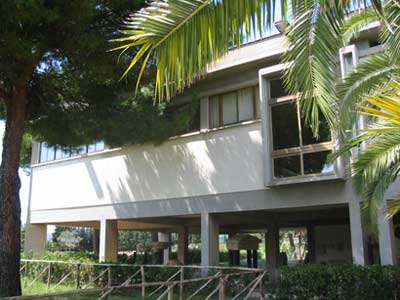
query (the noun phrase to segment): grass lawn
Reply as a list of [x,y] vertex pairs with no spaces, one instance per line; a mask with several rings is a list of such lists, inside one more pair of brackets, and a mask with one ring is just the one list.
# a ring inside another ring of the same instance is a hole
[[[70,290],[74,290],[77,288],[73,285],[61,285],[57,287],[52,283],[48,288],[46,283],[38,281],[31,285],[31,280],[22,279],[23,295],[39,294],[43,294],[55,292],[60,292]],[[112,293],[108,298],[108,300],[128,300],[142,299],[140,289],[130,289],[132,290],[117,291]],[[93,292],[91,293],[84,293],[72,295],[68,295],[52,298],[46,298],[49,299],[59,299],[66,300],[71,299],[88,300],[97,299],[101,297],[101,293],[97,292]],[[204,300],[208,294],[198,294],[196,297],[192,298],[194,300]],[[155,295],[145,299],[152,300],[156,300],[160,296],[161,292],[160,292]],[[177,287],[175,290],[175,298],[179,300],[179,293]],[[218,292],[214,298],[217,299],[218,296]],[[164,291],[165,287],[161,290]],[[189,296],[190,292],[186,295]]]

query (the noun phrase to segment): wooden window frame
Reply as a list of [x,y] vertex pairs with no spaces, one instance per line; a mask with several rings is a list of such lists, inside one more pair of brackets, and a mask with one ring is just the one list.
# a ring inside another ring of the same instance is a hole
[[[256,93],[256,89],[258,89],[258,85],[251,85],[249,86],[229,91],[215,95],[208,96],[209,106],[208,104],[209,112],[208,110],[209,120],[208,125],[210,129],[215,129],[236,124],[253,120],[257,120],[257,110],[256,106],[257,104]],[[239,120],[240,113],[239,108],[239,91],[249,88],[251,88],[252,94],[252,101],[253,109],[252,118],[245,120]],[[235,93],[236,99],[236,121],[232,123],[223,124],[223,96],[231,93]],[[213,124],[213,117],[215,113],[213,110],[214,105],[213,105],[212,101],[218,101],[218,111],[219,109],[218,116],[219,117],[218,124]]]
[[[335,148],[335,137],[331,129],[331,140],[329,141],[313,144],[303,145],[303,139],[301,119],[301,114],[299,102],[299,95],[289,95],[275,98],[271,98],[271,87],[270,82],[279,78],[274,78],[268,79],[269,88],[268,103],[269,115],[271,116],[270,125],[271,154],[272,164],[272,175],[274,180],[281,180],[303,178],[314,176],[334,175],[336,173],[335,166],[332,172],[323,172],[308,174],[304,174],[304,154],[315,153],[327,151],[333,151]],[[276,106],[289,104],[290,103],[296,103],[296,109],[298,131],[299,146],[286,148],[282,149],[274,150],[272,115],[272,107]],[[275,177],[275,159],[290,156],[296,156],[296,155],[300,156],[300,171],[301,175],[288,177]]]

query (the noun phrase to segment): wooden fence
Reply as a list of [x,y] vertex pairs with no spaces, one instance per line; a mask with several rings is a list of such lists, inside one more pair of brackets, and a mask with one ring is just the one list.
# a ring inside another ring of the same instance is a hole
[[[229,299],[233,300],[254,298],[254,293],[257,288],[257,299],[264,300],[264,283],[267,274],[264,269],[237,268],[213,266],[204,267],[200,266],[145,265],[115,264],[85,263],[78,263],[59,261],[33,260],[21,260],[21,275],[25,277],[25,283],[29,286],[33,286],[38,280],[47,283],[47,292],[44,294],[28,295],[5,298],[1,300],[44,299],[48,298],[57,299],[84,293],[100,293],[98,300],[108,299],[114,292],[132,289],[140,290],[141,299],[150,299],[154,296],[158,296],[156,300],[166,299],[171,300],[190,300],[202,293],[204,300],[209,300],[213,299],[226,300],[229,293]],[[129,271],[128,275],[117,283],[113,278],[113,268],[125,268]],[[68,281],[74,283],[76,289],[59,292],[51,291]],[[81,278],[82,268],[97,268],[97,272],[89,278]],[[53,270],[57,267],[65,267],[66,271],[60,277],[55,280]],[[169,275],[161,280],[149,281],[155,274],[159,277],[162,272]],[[187,287],[195,284],[200,286],[188,293]],[[233,296],[232,281],[236,288],[240,286]],[[35,272],[30,272],[35,265]]]

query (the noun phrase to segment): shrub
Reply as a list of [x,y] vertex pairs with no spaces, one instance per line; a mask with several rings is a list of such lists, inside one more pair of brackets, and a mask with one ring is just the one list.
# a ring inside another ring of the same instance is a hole
[[306,265],[308,266],[286,267],[281,269],[280,276],[276,286],[275,299],[280,300],[311,300],[391,300],[400,299],[400,268],[396,267],[375,265],[371,266],[337,265]]

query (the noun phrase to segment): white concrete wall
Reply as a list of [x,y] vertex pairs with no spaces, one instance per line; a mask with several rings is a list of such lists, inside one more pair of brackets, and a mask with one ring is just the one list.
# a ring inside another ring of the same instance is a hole
[[259,121],[249,124],[170,140],[159,146],[146,145],[142,146],[134,146],[79,158],[39,165],[33,167],[31,205],[31,211],[46,209],[79,207],[183,197],[264,189],[263,175],[261,128]]

